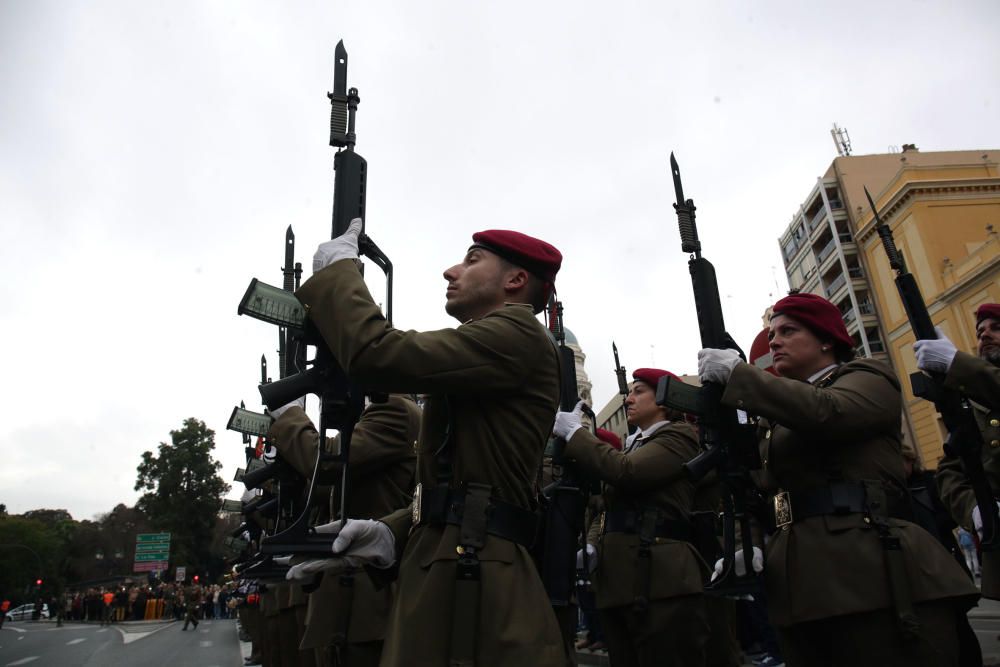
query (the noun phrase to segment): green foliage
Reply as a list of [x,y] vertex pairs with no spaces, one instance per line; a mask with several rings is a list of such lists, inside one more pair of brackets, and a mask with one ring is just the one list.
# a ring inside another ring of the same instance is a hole
[[34,582],[38,578],[42,578],[46,588],[60,585],[54,578],[64,546],[56,526],[21,516],[2,516],[0,520],[0,587],[0,596],[13,601],[26,602],[32,599],[35,592]]
[[214,432],[198,419],[190,418],[185,420],[181,429],[170,432],[171,443],[160,443],[156,456],[150,451],[143,452],[134,489],[145,491],[136,506],[149,520],[154,530],[171,533],[171,566],[182,565],[197,569],[207,569],[212,563],[212,542],[221,501],[230,488],[217,473],[222,464],[212,459],[211,452],[214,448]]

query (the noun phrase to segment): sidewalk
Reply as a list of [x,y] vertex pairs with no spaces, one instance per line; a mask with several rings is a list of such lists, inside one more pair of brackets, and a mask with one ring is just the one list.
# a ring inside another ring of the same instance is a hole
[[981,598],[977,607],[975,607],[968,612],[969,619],[1000,619],[1000,601]]

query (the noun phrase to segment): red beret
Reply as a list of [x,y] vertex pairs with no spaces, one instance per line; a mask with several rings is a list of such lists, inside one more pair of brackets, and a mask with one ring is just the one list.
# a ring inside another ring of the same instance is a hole
[[620,438],[614,433],[608,430],[601,428],[596,428],[596,434],[597,438],[613,447],[617,450],[621,450],[622,446]]
[[655,389],[657,386],[660,378],[664,376],[669,376],[681,382],[681,379],[673,373],[666,370],[651,368],[640,368],[633,371],[633,379],[641,381],[649,385]]
[[996,319],[1000,320],[1000,304],[993,303],[981,304],[975,313],[976,317],[977,326],[983,319]]
[[473,234],[473,247],[481,247],[527,270],[546,282],[553,283],[562,263],[562,255],[555,247],[539,239],[512,230],[487,230]]
[[774,315],[785,315],[801,323],[819,337],[824,338],[830,338],[836,343],[853,349],[856,345],[848,333],[840,310],[827,299],[811,293],[797,293],[783,298],[774,304],[773,309]]

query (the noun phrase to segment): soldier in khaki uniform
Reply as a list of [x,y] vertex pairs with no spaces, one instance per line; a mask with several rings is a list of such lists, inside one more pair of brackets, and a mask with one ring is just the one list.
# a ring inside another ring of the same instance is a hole
[[617,667],[675,664],[696,667],[705,664],[705,645],[710,633],[703,597],[703,582],[708,576],[707,566],[692,544],[694,537],[690,519],[696,484],[685,474],[682,465],[699,454],[697,431],[679,415],[655,404],[657,380],[671,372],[644,367],[633,372],[634,382],[626,400],[628,424],[639,428],[621,453],[581,427],[580,411],[558,413],[553,433],[567,440],[565,454],[575,460],[583,471],[604,481],[605,512],[588,539],[597,543],[593,581],[611,663]]
[[202,588],[197,584],[192,584],[185,589],[185,598],[186,612],[184,624],[182,631],[186,631],[190,622],[196,630],[199,622],[198,617],[199,611],[202,600]]
[[[914,345],[918,367],[923,370],[945,374],[945,387],[956,390],[971,399],[975,417],[984,441],[982,452],[983,467],[989,484],[995,495],[1000,495],[1000,304],[984,304],[976,310],[977,356],[956,350],[952,342],[943,336],[936,340],[919,341]],[[955,455],[947,452],[939,463],[936,478],[941,498],[955,522],[970,531],[974,529],[981,532],[982,522],[972,487],[965,474],[961,460]],[[997,591],[989,590],[988,582],[983,591],[984,597],[997,598]],[[984,576],[984,583],[992,578]]]
[[[367,407],[354,430],[351,443],[348,510],[352,518],[380,517],[409,505],[413,488],[416,457],[414,446],[419,435],[421,411],[409,396],[392,394],[385,403],[374,403]],[[323,577],[319,589],[309,595],[301,648],[315,651],[315,664],[377,667],[392,599],[392,588],[386,585],[377,591],[369,576],[361,571]],[[313,424],[298,404],[272,412],[276,419],[268,435],[284,460],[304,476],[311,476],[317,453],[319,436]],[[340,493],[334,488],[328,491],[329,503],[316,522],[323,523],[339,513]],[[336,451],[340,445],[339,436],[328,439],[327,451]],[[340,465],[328,466],[327,472],[336,473]]]
[[[761,448],[767,492],[774,494],[776,529],[767,547],[765,580],[770,619],[777,629],[788,666],[800,665],[954,665],[958,655],[955,615],[973,605],[979,594],[960,567],[928,532],[907,520],[909,504],[901,458],[900,431],[901,396],[898,379],[886,365],[872,360],[852,360],[854,345],[835,306],[814,294],[795,294],[776,302],[770,325],[770,344],[778,378],[742,361],[734,350],[702,350],[699,354],[699,374],[703,382],[725,383],[723,403],[763,418]],[[755,553],[755,570],[762,565]]]
[[557,410],[559,385],[557,351],[535,315],[544,307],[562,257],[550,244],[516,232],[493,230],[476,234],[462,262],[446,271],[446,311],[462,324],[457,328],[423,333],[390,327],[372,299],[355,264],[360,219],[344,235],[320,246],[314,259],[314,275],[296,292],[332,353],[347,373],[368,389],[428,394],[418,446],[418,491],[413,508],[387,516],[383,523],[352,520],[341,530],[335,549],[345,563],[399,564],[398,593],[389,622],[381,663],[382,667],[441,667],[449,665],[558,667],[564,657],[555,617],[528,549],[536,526],[532,484]]

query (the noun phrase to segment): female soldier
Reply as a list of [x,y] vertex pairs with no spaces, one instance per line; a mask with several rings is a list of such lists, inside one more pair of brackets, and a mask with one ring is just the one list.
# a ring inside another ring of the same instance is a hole
[[[697,431],[678,414],[655,404],[656,383],[665,375],[676,376],[662,369],[641,368],[633,372],[634,383],[626,399],[628,424],[638,428],[622,453],[581,427],[580,411],[558,412],[553,433],[567,440],[565,455],[574,460],[583,473],[604,480],[605,513],[589,537],[587,548],[599,613],[608,646],[610,662],[617,667],[650,667],[664,665],[703,666],[711,630],[703,593],[703,581],[708,569],[693,545],[691,520],[696,484],[686,476],[681,466],[699,453]],[[577,562],[583,566],[582,553]]]
[[699,375],[703,382],[725,383],[723,404],[762,417],[760,447],[766,491],[774,496],[775,523],[768,547],[764,577],[771,621],[776,626],[788,665],[954,665],[957,659],[956,611],[964,613],[979,595],[957,564],[927,531],[910,522],[910,506],[902,463],[900,429],[901,399],[899,382],[889,367],[874,360],[854,360],[854,344],[835,305],[814,294],[794,294],[775,303],[768,333],[776,377],[743,362],[734,350],[705,349],[699,352]]

